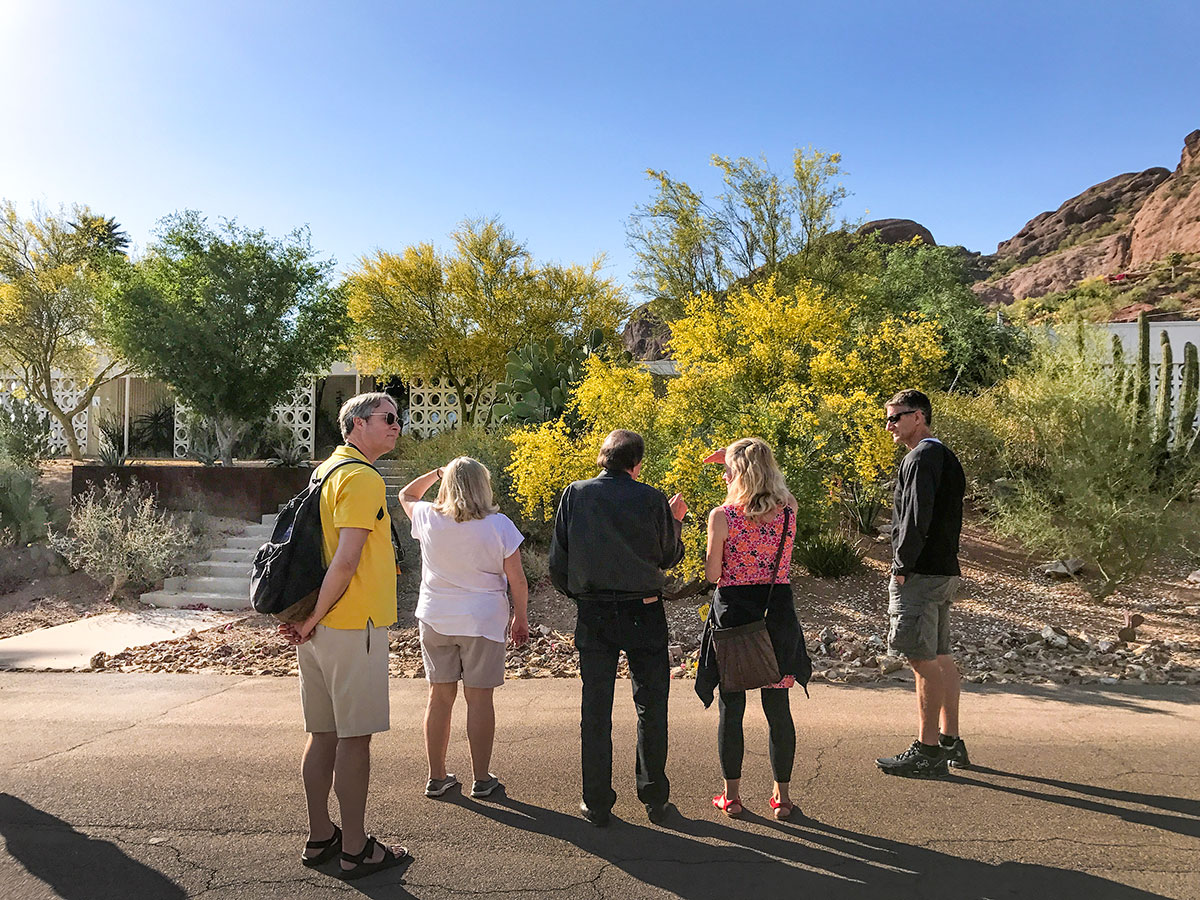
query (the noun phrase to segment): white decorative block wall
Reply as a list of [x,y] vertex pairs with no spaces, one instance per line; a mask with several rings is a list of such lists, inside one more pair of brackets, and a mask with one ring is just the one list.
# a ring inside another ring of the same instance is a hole
[[[447,378],[439,376],[431,378],[415,377],[409,382],[409,432],[419,437],[429,437],[458,426],[462,420],[457,394]],[[495,400],[495,385],[485,388],[481,396],[479,407],[480,412],[485,412]],[[474,399],[473,392],[467,394],[466,400],[469,405]]]
[[[66,409],[74,407],[86,393],[86,385],[57,373],[51,380],[53,395],[59,408]],[[60,454],[66,452],[67,444],[64,431],[59,421],[50,417],[50,444],[53,451]],[[87,442],[88,420],[88,412],[86,408],[72,419],[73,430],[80,447],[85,449]],[[9,375],[0,379],[0,397],[13,396],[23,392],[22,385],[19,379]]]
[[176,398],[174,414],[174,458],[187,458],[190,448],[190,409]]
[[309,458],[313,456],[315,449],[315,413],[316,405],[315,382],[310,379],[300,384],[272,410],[270,418],[274,422],[290,430],[293,435],[293,446],[305,450]]
[[[314,381],[310,379],[299,385],[270,411],[269,419],[292,432],[295,446],[305,449],[310,459],[315,451],[315,416],[316,398]],[[187,457],[190,449],[190,410],[181,402],[176,399],[175,415],[174,455],[177,459]]]

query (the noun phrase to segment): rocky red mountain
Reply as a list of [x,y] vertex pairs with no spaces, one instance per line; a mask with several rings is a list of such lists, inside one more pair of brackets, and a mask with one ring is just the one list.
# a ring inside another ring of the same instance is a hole
[[995,269],[1013,268],[1001,278],[974,286],[982,301],[1007,303],[1070,288],[1083,279],[1139,270],[1173,252],[1200,253],[1200,129],[1186,136],[1179,164],[1173,172],[1161,167],[1120,175],[1092,187],[1062,204],[1055,212],[1043,212],[1025,225],[1014,237],[997,245]]

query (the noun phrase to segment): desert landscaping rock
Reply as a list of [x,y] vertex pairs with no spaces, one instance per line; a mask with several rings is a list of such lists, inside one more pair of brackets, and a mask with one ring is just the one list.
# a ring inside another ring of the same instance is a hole
[[1085,566],[1084,560],[1074,559],[1058,560],[1047,564],[1043,570],[1043,574],[1049,577],[1062,578],[1073,578],[1083,573]]

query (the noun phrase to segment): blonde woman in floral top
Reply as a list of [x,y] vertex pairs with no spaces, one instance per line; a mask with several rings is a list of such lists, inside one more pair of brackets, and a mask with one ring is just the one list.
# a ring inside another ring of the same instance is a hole
[[[727,492],[725,503],[710,512],[705,576],[718,585],[710,610],[696,686],[697,692],[708,707],[720,680],[712,645],[712,628],[732,628],[765,618],[782,680],[759,691],[769,727],[769,752],[775,782],[769,804],[776,819],[787,819],[795,809],[788,792],[795,752],[795,730],[790,708],[789,689],[799,682],[806,685],[811,669],[796,615],[789,578],[797,505],[768,445],[759,438],[742,438],[705,460],[723,463]],[[726,815],[737,816],[743,812],[740,785],[744,746],[742,723],[746,704],[746,692],[719,690],[718,748],[725,784],[724,791],[713,798],[713,804]]]

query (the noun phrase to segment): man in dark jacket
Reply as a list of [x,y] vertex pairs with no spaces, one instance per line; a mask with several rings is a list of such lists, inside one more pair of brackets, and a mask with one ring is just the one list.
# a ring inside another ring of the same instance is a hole
[[921,391],[907,390],[896,394],[886,405],[886,426],[896,443],[909,448],[896,478],[892,527],[893,566],[889,590],[889,652],[906,656],[914,671],[919,715],[918,740],[898,755],[875,760],[884,773],[916,777],[940,777],[948,774],[948,765],[965,767],[970,764],[958,724],[960,675],[950,651],[949,610],[960,580],[958,555],[966,477],[957,457],[929,431],[932,414],[929,398]]
[[680,527],[688,507],[678,493],[668,501],[663,492],[639,482],[645,445],[640,435],[620,429],[607,436],[596,463],[605,471],[594,479],[574,482],[565,489],[558,507],[549,557],[550,576],[555,588],[577,602],[578,613],[575,637],[583,685],[581,707],[582,815],[595,825],[606,825],[617,794],[612,789],[612,709],[619,653],[626,651],[638,720],[636,774],[638,795],[652,821],[659,821],[666,810],[670,787],[665,771],[667,752],[667,703],[670,685],[667,623],[661,597],[665,570],[677,564],[684,554]]

